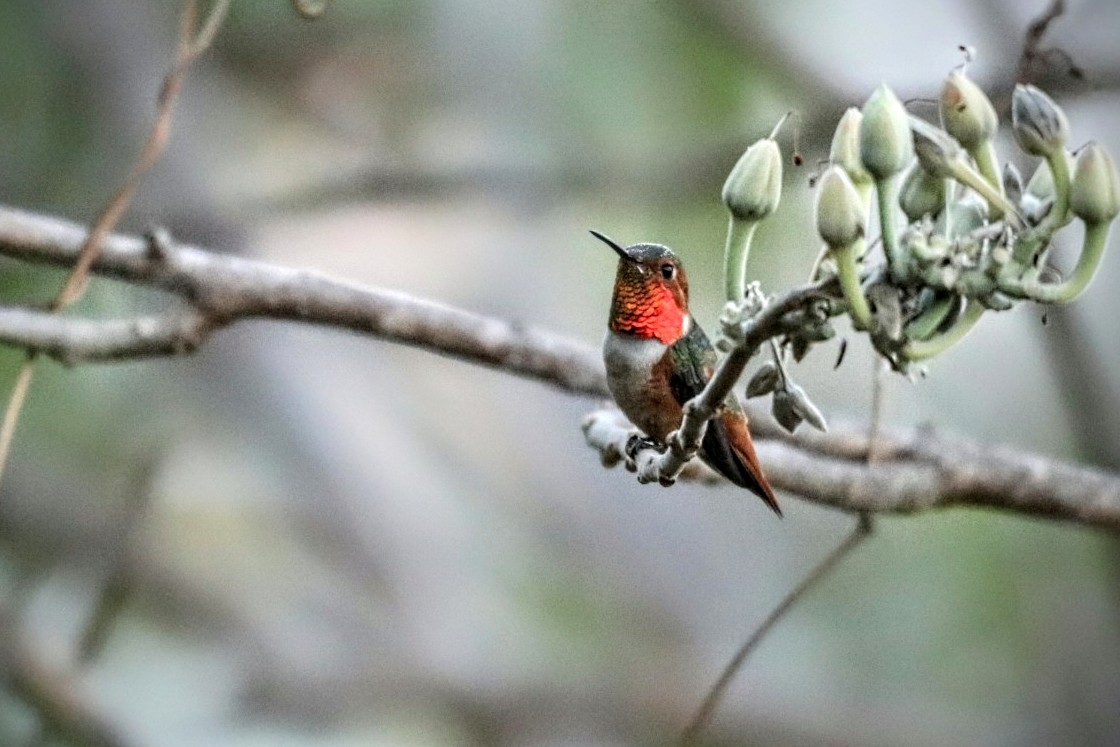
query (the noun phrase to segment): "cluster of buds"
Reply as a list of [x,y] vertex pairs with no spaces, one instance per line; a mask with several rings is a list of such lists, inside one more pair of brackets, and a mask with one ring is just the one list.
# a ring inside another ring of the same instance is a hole
[[[887,85],[879,86],[861,109],[848,109],[835,130],[827,169],[819,176],[815,208],[816,227],[824,245],[809,279],[835,290],[789,316],[773,361],[763,365],[748,387],[748,396],[774,394],[774,415],[791,430],[803,421],[823,427],[823,421],[803,390],[792,382],[781,358],[788,353],[799,361],[812,346],[835,335],[831,319],[846,313],[855,329],[867,333],[876,350],[902,373],[959,341],[987,311],[1003,311],[1024,299],[1042,303],[1067,303],[1083,293],[1100,264],[1111,223],[1120,211],[1120,179],[1108,151],[1093,142],[1070,154],[1068,118],[1049,96],[1032,85],[1017,85],[1012,100],[1012,130],[1020,150],[1041,160],[1026,185],[1013,163],[1000,165],[994,145],[1000,120],[989,98],[959,69],[947,77],[939,97],[940,126],[912,116]],[[778,207],[782,177],[781,156],[773,134],[748,148],[728,177],[722,196],[730,214],[726,259],[727,307],[722,318],[727,345],[733,344],[734,329],[758,311],[760,293],[745,284],[745,266],[755,228]],[[1054,235],[1077,218],[1085,228],[1077,266],[1063,279],[1045,262]],[[869,240],[871,216],[877,215],[878,242]]]
[[[1051,98],[1034,86],[1016,86],[1012,103],[1012,130],[1022,152],[1042,159],[1026,188],[1012,163],[999,167],[993,142],[999,123],[995,110],[985,93],[960,71],[953,71],[941,89],[939,127],[910,115],[886,85],[874,91],[861,111],[849,110],[836,128],[829,167],[819,180],[815,223],[825,246],[813,279],[837,278],[841,296],[832,313],[848,313],[855,327],[868,333],[876,349],[898,370],[907,371],[911,363],[933,357],[961,339],[987,310],[1008,310],[1020,299],[1052,304],[1071,301],[1085,290],[1100,263],[1111,222],[1120,210],[1120,180],[1107,150],[1091,142],[1074,156],[1067,149],[1070,123]],[[1046,267],[1046,255],[1056,233],[1077,218],[1086,228],[1077,265],[1065,279],[1055,280]],[[876,198],[883,259],[867,249],[872,195]]]

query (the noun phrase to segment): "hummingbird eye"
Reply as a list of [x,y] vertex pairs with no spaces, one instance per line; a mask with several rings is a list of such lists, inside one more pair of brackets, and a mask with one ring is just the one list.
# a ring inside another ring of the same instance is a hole
[[665,263],[660,266],[660,272],[663,278],[667,280],[671,280],[675,274],[675,267],[670,263]]

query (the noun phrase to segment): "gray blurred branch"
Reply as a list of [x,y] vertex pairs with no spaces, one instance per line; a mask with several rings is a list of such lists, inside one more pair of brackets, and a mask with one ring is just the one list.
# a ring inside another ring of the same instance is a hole
[[0,680],[14,695],[33,707],[39,716],[42,735],[61,738],[73,744],[91,747],[123,747],[131,743],[104,719],[96,707],[81,695],[82,688],[73,676],[63,672],[47,670],[30,652],[30,645],[20,635],[13,620],[0,609]]
[[[95,274],[166,290],[183,300],[182,310],[140,319],[99,321],[54,318],[28,308],[0,311],[0,341],[73,363],[116,360],[191,352],[213,332],[241,319],[262,318],[296,321],[351,330],[538,380],[579,395],[608,396],[599,353],[583,343],[397,292],[361,286],[309,271],[286,268],[167,242],[111,234],[92,269]],[[1063,520],[1120,532],[1120,475],[1010,449],[916,431],[882,432],[877,441],[875,465],[865,464],[869,440],[859,429],[840,427],[826,434],[807,433],[787,438],[764,414],[752,413],[755,433],[764,440],[759,451],[774,485],[812,501],[846,511],[908,513],[959,505],[985,506],[1032,516]],[[31,262],[68,266],[74,261],[86,232],[81,226],[63,220],[0,206],[0,254]],[[621,454],[632,430],[613,415],[603,415],[592,444],[606,454],[610,448]]]

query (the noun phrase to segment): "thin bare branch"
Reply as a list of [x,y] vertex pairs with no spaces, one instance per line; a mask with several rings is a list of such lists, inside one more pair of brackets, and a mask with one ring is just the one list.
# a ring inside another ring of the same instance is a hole
[[695,743],[701,732],[707,727],[727,688],[741,669],[747,658],[776,624],[786,615],[793,605],[837,567],[844,558],[872,533],[872,524],[868,515],[861,515],[851,533],[827,556],[792,590],[788,593],[752,633],[728,663],[683,732],[681,742],[686,747]]
[[212,42],[228,9],[230,0],[216,0],[200,31],[195,35],[196,2],[188,0],[184,8],[175,62],[162,87],[156,118],[139,156],[126,179],[96,219],[83,244],[78,257],[63,287],[51,303],[51,309],[57,311],[65,308],[80,298],[90,267],[96,259],[104,239],[120,221],[135,195],[143,179],[160,158],[169,139],[174,108],[188,68]]
[[[869,511],[859,511],[857,522],[851,533],[790,592],[752,632],[724,669],[682,734],[682,745],[692,745],[710,722],[728,687],[741,670],[747,658],[799,599],[823,581],[873,530],[873,517]],[[887,370],[887,361],[876,353],[873,357],[874,367],[870,425],[865,460],[869,467],[879,461],[879,434],[882,428]]]
[[[99,254],[105,237],[113,230],[129,207],[142,180],[160,158],[169,139],[173,110],[188,68],[211,44],[229,8],[230,0],[215,0],[199,32],[194,33],[197,10],[196,0],[186,0],[182,17],[175,60],[163,84],[158,101],[157,113],[148,137],[128,176],[98,216],[85,238],[65,282],[48,307],[52,313],[61,311],[79,299],[84,291],[89,271]],[[34,375],[36,351],[29,351],[28,357],[21,366],[0,426],[0,480],[4,474],[16,428]]]
[[69,743],[91,747],[125,747],[132,743],[95,708],[82,694],[82,689],[73,676],[65,672],[49,670],[32,656],[26,639],[20,635],[13,620],[0,609],[0,680],[11,693],[36,710],[43,735],[61,739]]
[[0,476],[2,476],[7,462],[19,417],[26,400],[35,369],[35,354],[31,352],[22,363],[16,377],[3,418],[0,422]]

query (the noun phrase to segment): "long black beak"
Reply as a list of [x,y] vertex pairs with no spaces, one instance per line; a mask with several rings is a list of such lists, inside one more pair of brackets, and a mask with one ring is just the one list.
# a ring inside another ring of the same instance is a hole
[[595,230],[590,230],[590,233],[595,237],[609,246],[623,259],[632,262],[636,260],[627,253],[626,249],[621,246],[616,242],[602,233]]

